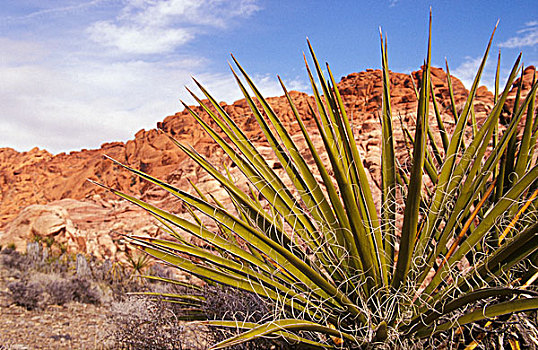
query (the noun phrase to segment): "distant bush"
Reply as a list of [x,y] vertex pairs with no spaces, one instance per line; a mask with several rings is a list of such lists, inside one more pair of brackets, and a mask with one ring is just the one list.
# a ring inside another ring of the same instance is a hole
[[101,304],[102,294],[96,286],[89,280],[73,276],[66,278],[56,274],[48,274],[36,273],[30,276],[24,276],[23,279],[8,284],[9,295],[14,303],[24,307],[29,310],[40,309],[48,305],[63,305],[70,302],[77,302],[89,304]]
[[25,268],[28,260],[25,256],[14,250],[10,248],[6,248],[0,251],[0,264],[8,268],[21,270]]
[[101,296],[97,288],[93,287],[90,281],[77,277],[70,277],[72,278],[53,280],[47,284],[47,291],[50,296],[50,303],[60,305],[73,301],[89,304],[99,304],[101,301]]
[[[204,312],[209,320],[216,320],[223,319],[244,322],[260,323],[268,320],[271,314],[268,303],[261,298],[256,294],[221,285],[205,285],[202,295],[206,298],[202,307]],[[259,338],[251,342],[239,344],[231,348],[236,350],[279,349],[294,349],[296,348],[282,339],[268,338]],[[213,342],[219,342],[232,336],[240,334],[241,330],[233,328],[211,327],[205,331]]]
[[44,299],[43,294],[43,287],[38,283],[34,282],[30,282],[16,281],[8,284],[8,288],[10,292],[11,297],[16,304],[24,307],[29,310],[36,309],[40,307]]

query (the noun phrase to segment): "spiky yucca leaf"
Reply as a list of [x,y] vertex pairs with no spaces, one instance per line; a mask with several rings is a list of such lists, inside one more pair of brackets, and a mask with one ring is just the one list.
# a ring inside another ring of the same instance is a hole
[[[538,297],[525,286],[518,290],[513,268],[533,257],[538,249],[538,226],[529,224],[536,215],[535,192],[538,166],[532,163],[536,139],[535,96],[538,85],[535,81],[525,99],[518,90],[510,123],[502,134],[498,134],[498,122],[511,87],[520,67],[518,58],[502,92],[495,99],[495,106],[481,125],[477,125],[473,103],[492,40],[490,40],[465,105],[459,113],[456,107],[449,73],[447,77],[455,127],[450,129],[444,124],[431,81],[431,15],[428,50],[417,92],[418,102],[415,131],[410,172],[398,167],[390,100],[390,78],[386,40],[381,35],[381,54],[383,78],[383,99],[380,118],[382,131],[381,207],[376,209],[373,194],[338,87],[329,67],[325,76],[309,42],[315,75],[306,65],[317,109],[308,106],[324,149],[320,154],[315,146],[313,130],[307,126],[283,84],[284,92],[307,149],[302,149],[243,68],[233,57],[239,73],[232,72],[256,120],[283,169],[283,173],[277,173],[236,123],[201,84],[195,82],[208,100],[203,100],[192,94],[208,117],[185,105],[186,109],[223,150],[251,184],[248,188],[240,188],[226,169],[222,170],[193,149],[173,139],[174,143],[223,187],[229,195],[228,205],[202,193],[194,185],[196,196],[125,165],[126,169],[171,193],[185,204],[193,220],[188,220],[114,189],[109,190],[155,215],[177,241],[131,236],[130,241],[156,258],[209,282],[222,284],[256,294],[274,308],[266,321],[210,320],[209,325],[242,328],[244,332],[214,346],[223,348],[265,336],[275,336],[310,347],[359,347],[366,343],[428,337],[434,333],[501,315],[538,309]],[[189,307],[197,307],[205,300],[182,295],[165,295]],[[179,229],[201,239],[208,245],[201,249],[179,236]],[[519,143],[518,126],[526,114],[525,126]],[[397,217],[397,202],[404,202],[403,217]],[[431,109],[437,122],[437,130],[430,125]],[[490,304],[484,310],[474,308],[485,300]],[[213,220],[215,225],[204,225],[205,220]],[[465,140],[467,130],[475,137]],[[515,156],[502,157],[509,150]],[[502,239],[493,239],[503,232]]]

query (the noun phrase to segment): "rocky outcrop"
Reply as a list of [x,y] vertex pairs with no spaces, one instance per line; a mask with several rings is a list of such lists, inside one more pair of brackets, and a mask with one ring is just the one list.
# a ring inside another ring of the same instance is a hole
[[[104,154],[182,188],[190,188],[188,180],[193,180],[201,189],[224,197],[224,193],[215,192],[215,181],[198,168],[159,130],[140,130],[132,140],[125,143],[117,142],[104,144],[98,149],[52,155],[46,151],[35,148],[27,152],[20,152],[7,148],[0,149],[0,245],[14,243],[22,249],[25,241],[32,240],[36,236],[43,238],[52,237],[70,250],[101,256],[114,256],[121,253],[123,248],[119,242],[119,233],[141,233],[153,235],[159,234],[157,227],[148,216],[126,203],[120,202],[102,189],[86,181],[91,179],[141,197],[176,212],[182,212],[181,205],[162,191],[119,168],[110,161],[103,158]],[[354,128],[357,140],[365,165],[373,174],[372,182],[379,178],[381,148],[378,140],[381,134],[378,116],[382,99],[382,74],[380,70],[368,70],[343,77],[338,85]],[[395,138],[402,157],[406,154],[402,125],[413,131],[417,102],[414,86],[420,86],[421,71],[410,74],[390,73]],[[158,128],[191,146],[216,164],[221,164],[225,158],[222,152],[187,112],[183,111],[168,117],[158,124]],[[230,105],[222,103],[223,108],[245,132],[247,136],[270,156],[272,152],[261,140],[262,136],[245,100],[240,100]],[[448,130],[453,126],[453,111],[445,72],[439,68],[432,68],[432,86],[439,110],[443,115]],[[285,97],[274,97],[267,100],[294,135],[300,133],[292,112]],[[305,93],[290,92],[294,103],[315,136],[314,124],[308,105],[316,106],[314,99]],[[475,110],[479,123],[492,108],[494,96],[484,86],[477,90]],[[457,78],[451,77],[456,109],[461,109],[467,97],[467,90]],[[528,89],[535,71],[534,67],[528,67],[522,76],[523,89]],[[206,116],[201,107],[193,107],[200,115]],[[514,85],[510,97],[513,105]],[[435,121],[430,126],[435,131]]]
[[529,91],[532,85],[536,78],[536,70],[534,66],[527,66],[523,71],[520,77],[515,80],[513,84],[513,87],[507,97],[506,109],[511,112],[513,108],[515,101],[517,89],[521,83],[521,89],[523,93],[522,96],[523,99],[520,102],[526,97],[526,92]]
[[44,205],[37,204],[26,207],[11,221],[4,228],[4,234],[0,233],[0,242],[11,242],[20,250],[25,249],[27,242],[37,241],[50,246],[52,250],[74,252],[80,252],[100,258],[111,257],[122,258],[126,248],[121,240],[122,234],[135,233],[153,236],[159,233],[156,223],[147,217],[141,218],[140,211],[127,203],[119,200],[102,200],[101,196],[97,195],[82,201],[73,199],[64,199]]

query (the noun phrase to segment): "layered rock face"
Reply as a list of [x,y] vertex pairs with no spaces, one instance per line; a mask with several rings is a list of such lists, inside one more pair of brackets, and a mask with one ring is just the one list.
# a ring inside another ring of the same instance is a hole
[[[91,179],[142,198],[152,203],[183,215],[183,209],[180,203],[153,186],[122,169],[102,156],[106,155],[183,189],[190,190],[189,179],[198,185],[201,190],[221,198],[225,198],[225,192],[219,189],[215,180],[200,169],[168,139],[165,133],[194,148],[217,166],[225,162],[230,165],[222,151],[185,110],[161,121],[156,129],[139,131],[132,141],[107,143],[99,149],[53,155],[37,148],[21,153],[9,148],[0,149],[0,246],[14,243],[21,251],[28,241],[47,238],[68,250],[105,257],[120,258],[126,249],[120,242],[120,234],[146,234],[154,236],[162,233],[149,215],[85,180]],[[381,155],[379,114],[382,100],[382,74],[380,70],[369,70],[344,76],[338,86],[350,118],[364,163],[372,175],[372,187],[376,193],[375,183],[379,179]],[[414,86],[420,86],[421,71],[410,74],[390,73],[392,107],[395,138],[400,157],[405,161],[406,151],[402,126],[413,132],[417,103]],[[245,100],[240,100],[230,105],[220,104],[246,133],[250,140],[260,148],[262,154],[273,157]],[[432,82],[438,108],[449,130],[453,126],[454,120],[446,74],[442,69],[432,68]],[[322,142],[316,135],[314,121],[307,105],[316,106],[313,97],[301,92],[291,92],[292,98],[307,127],[311,130],[316,146],[321,150]],[[300,139],[300,131],[285,96],[267,99],[274,110],[282,119],[293,135]],[[475,107],[477,119],[480,123],[493,107],[493,94],[481,86],[477,92]],[[457,111],[462,108],[469,93],[457,78],[451,77]],[[530,86],[535,69],[529,66],[522,77],[524,91]],[[204,118],[209,119],[200,106],[192,108]],[[512,105],[516,88],[514,83],[509,101]],[[232,174],[241,177],[236,167],[232,169]],[[274,168],[285,177],[273,159]],[[511,107],[504,112],[508,119]],[[434,117],[430,126],[435,129]],[[433,116],[433,103],[430,109]]]

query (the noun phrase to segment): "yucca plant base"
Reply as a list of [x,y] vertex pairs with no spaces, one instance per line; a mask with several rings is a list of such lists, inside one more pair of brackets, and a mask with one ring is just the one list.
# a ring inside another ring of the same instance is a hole
[[[473,107],[473,101],[491,44],[491,38],[463,109],[457,111],[454,100],[451,111],[456,122],[451,133],[447,132],[433,96],[430,76],[431,19],[430,36],[421,82],[417,88],[418,106],[409,169],[401,168],[395,156],[389,77],[386,41],[381,40],[383,83],[383,101],[379,116],[382,129],[382,152],[381,205],[376,208],[369,182],[342,99],[328,65],[325,76],[309,43],[315,74],[306,65],[316,103],[310,108],[325,150],[318,152],[287,90],[282,86],[308,149],[300,148],[246,73],[234,59],[240,74],[232,72],[267,141],[289,178],[284,181],[213,97],[197,82],[206,100],[193,95],[207,114],[204,118],[189,107],[184,106],[228,156],[249,182],[248,188],[239,188],[236,181],[222,164],[211,164],[196,150],[170,139],[225,189],[230,201],[222,203],[195,188],[197,196],[124,165],[119,165],[177,197],[190,212],[192,219],[188,220],[114,189],[109,190],[153,214],[174,239],[169,240],[130,236],[129,241],[159,260],[196,276],[210,284],[220,284],[256,294],[270,306],[272,312],[256,323],[245,320],[205,320],[206,325],[240,329],[237,335],[213,345],[214,349],[229,347],[261,337],[274,337],[311,348],[355,348],[383,342],[389,346],[421,344],[420,340],[448,331],[461,332],[460,326],[494,320],[499,316],[528,312],[538,308],[538,295],[532,282],[537,272],[538,229],[535,198],[538,169],[533,156],[538,128],[535,112],[536,81],[524,99],[519,91],[508,124],[499,132],[499,120],[510,89],[521,67],[518,58],[502,91],[495,96],[495,106],[481,125],[477,125]],[[184,318],[196,320],[207,318],[203,311],[204,298],[193,293],[162,295],[164,299],[184,306]],[[184,239],[185,233],[204,240],[204,249]],[[467,128],[472,128],[472,139],[463,139]],[[314,161],[315,167],[306,161],[305,152]],[[403,220],[396,216],[397,211],[403,212]],[[329,161],[321,161],[324,153]]]

